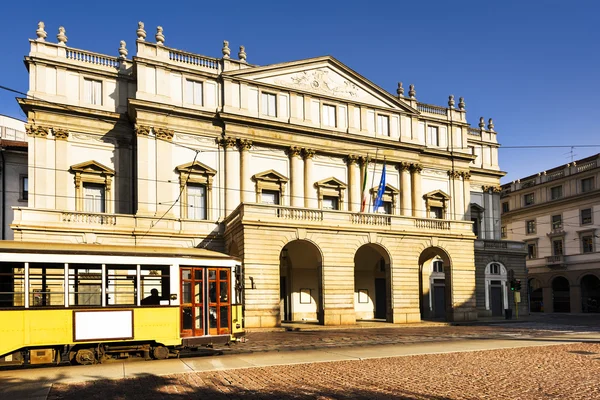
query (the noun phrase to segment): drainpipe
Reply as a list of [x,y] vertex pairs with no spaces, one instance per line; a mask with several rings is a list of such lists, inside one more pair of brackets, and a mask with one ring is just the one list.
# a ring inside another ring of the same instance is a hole
[[6,196],[5,185],[6,181],[5,158],[4,154],[5,148],[0,148],[1,163],[2,183],[2,203],[1,218],[2,222],[1,235],[1,239],[5,241],[5,226],[6,206],[5,204],[6,200]]

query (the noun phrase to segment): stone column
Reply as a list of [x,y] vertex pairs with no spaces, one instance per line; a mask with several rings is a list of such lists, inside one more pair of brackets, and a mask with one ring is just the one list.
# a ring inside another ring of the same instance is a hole
[[463,180],[463,193],[464,221],[471,221],[470,206],[470,182],[471,174],[468,172],[463,172],[461,173]]
[[302,151],[300,147],[293,146],[288,149],[288,155],[290,158],[291,188],[290,199],[291,199],[290,203],[292,207],[305,207],[304,190],[304,172],[302,162]]
[[543,307],[544,313],[551,313],[554,311],[553,306],[553,294],[552,287],[543,287],[542,289],[543,301]]
[[462,219],[462,210],[459,209],[460,202],[459,199],[463,194],[461,189],[460,191],[460,172],[453,170],[448,172],[450,186],[452,193],[450,193],[450,206],[451,214],[449,219],[456,220]]
[[411,164],[412,195],[412,215],[415,217],[423,217],[424,213],[424,207],[422,199],[421,188],[421,172],[423,168],[421,164],[414,163],[416,164]]
[[239,205],[240,199],[240,160],[239,153],[235,147],[236,141],[230,137],[225,137],[220,140],[219,144],[223,147],[225,155],[225,169],[224,173],[225,179],[225,216],[230,213]]
[[[362,179],[364,179],[365,173],[365,169],[368,169],[369,158],[367,157],[360,157],[359,161],[360,165],[360,187],[359,191],[360,195],[359,206],[359,212],[362,208],[362,203],[364,198],[366,201],[364,212],[369,212],[368,208],[367,210],[368,204],[368,194],[366,194],[363,190],[363,184]],[[365,186],[365,191],[369,190],[368,189],[368,186]],[[368,185],[368,181],[367,184]]]
[[[69,210],[69,203],[72,203],[68,188],[72,188],[72,181],[70,181],[68,149],[68,145],[69,131],[65,129],[60,129],[54,128],[53,130],[55,141],[55,163],[56,167],[55,176],[55,193],[56,197],[55,204],[55,208],[61,210]],[[107,212],[111,212],[109,209]]]
[[[254,191],[251,178],[250,161],[250,156],[249,151],[252,146],[252,141],[244,139],[240,139],[237,144],[240,152],[240,186],[242,203],[254,203],[256,200],[256,195]],[[231,149],[230,152],[234,152]]]
[[313,166],[313,158],[316,150],[310,149],[303,149],[302,152],[304,160],[304,204],[306,208],[318,208],[317,194],[314,186],[314,182],[312,174]]
[[348,155],[346,159],[348,166],[349,199],[348,200],[349,203],[348,210],[354,212],[359,212],[361,203],[361,181],[360,170],[358,166],[358,156],[354,155]]
[[400,192],[400,203],[401,215],[408,216],[412,215],[411,192],[412,194],[411,181],[410,168],[410,164],[406,162],[401,162],[397,167],[400,172],[401,183]]
[[138,191],[137,198],[137,203],[134,207],[137,214],[144,215],[156,215],[156,164],[155,160],[156,150],[156,142],[154,137],[150,133],[150,126],[136,125],[135,129],[137,145],[137,155],[136,159],[137,163],[137,187]]
[[170,207],[179,194],[179,185],[175,185],[169,182],[173,180],[173,174],[172,155],[174,146],[172,144],[174,133],[172,129],[158,128],[154,128],[156,140],[156,156],[154,160],[156,171],[156,205],[159,215],[174,216],[174,211],[175,207]]

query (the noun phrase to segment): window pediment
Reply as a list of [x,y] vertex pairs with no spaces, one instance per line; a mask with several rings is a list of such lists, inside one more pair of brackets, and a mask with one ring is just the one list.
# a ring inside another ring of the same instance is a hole
[[[388,184],[386,184],[384,191],[384,195],[386,194],[391,195],[395,195],[399,193],[399,190],[392,186]],[[377,186],[370,189],[370,193],[377,193],[379,187]]]
[[483,213],[485,210],[486,209],[478,204],[474,203],[470,203],[470,207],[473,213],[473,211],[480,213]]
[[286,183],[290,180],[288,178],[274,170],[270,170],[256,174],[251,178],[255,181],[261,181],[275,183]]
[[208,175],[214,176],[218,172],[214,169],[200,162],[196,161],[195,162],[191,162],[177,166],[176,169],[180,174],[183,173],[189,174]]
[[88,174],[103,175],[114,176],[115,172],[111,169],[96,161],[92,160],[88,161],[74,165],[70,167],[71,171],[81,174]]
[[424,195],[422,196],[426,199],[430,199],[449,200],[450,196],[441,190],[435,190]]
[[318,187],[329,189],[333,189],[338,190],[347,188],[347,185],[345,183],[334,177],[330,177],[322,180],[315,183],[315,186]]

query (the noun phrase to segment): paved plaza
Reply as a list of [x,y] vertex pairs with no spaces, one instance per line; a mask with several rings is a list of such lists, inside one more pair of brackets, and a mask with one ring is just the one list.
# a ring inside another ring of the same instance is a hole
[[555,315],[535,316],[522,321],[487,321],[459,326],[426,323],[411,326],[365,323],[352,327],[331,329],[312,325],[288,325],[280,330],[249,330],[246,343],[238,343],[226,348],[200,353],[213,356],[185,357],[160,361],[118,362],[91,366],[12,369],[0,371],[0,398],[55,399],[139,399],[172,398],[233,399],[246,398],[273,399],[286,398],[337,399],[366,398],[445,399],[600,399],[598,372],[600,368],[600,315]]

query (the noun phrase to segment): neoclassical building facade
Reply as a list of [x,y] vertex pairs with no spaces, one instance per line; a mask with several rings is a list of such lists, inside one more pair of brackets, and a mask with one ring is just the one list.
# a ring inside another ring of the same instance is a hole
[[[499,183],[498,144],[492,120],[480,119],[476,128],[467,124],[465,100],[449,97],[446,107],[421,103],[412,84],[406,90],[400,82],[395,94],[388,93],[331,56],[261,66],[249,64],[243,45],[234,60],[228,41],[224,41],[221,58],[213,58],[167,47],[162,27],[158,27],[152,43],[142,23],[138,25],[135,56],[131,57],[123,40],[115,57],[68,47],[65,29],[59,30],[58,43],[50,43],[41,24],[26,60],[30,78],[28,98],[18,100],[28,117],[29,175],[30,193],[28,207],[17,207],[12,228],[18,241],[74,243],[150,248],[154,246],[195,247],[219,251],[240,259],[244,269],[245,327],[275,327],[283,321],[308,321],[330,325],[353,324],[360,320],[384,320],[396,323],[407,323],[432,318],[462,321],[505,312],[512,305],[506,282],[509,271],[525,279],[523,243],[500,241]],[[381,205],[373,209],[380,185]]]
[[529,276],[530,303],[532,312],[600,312],[600,239],[600,153],[590,157],[574,161],[518,180],[502,186],[502,233],[505,238],[525,242],[527,251],[527,265]]

